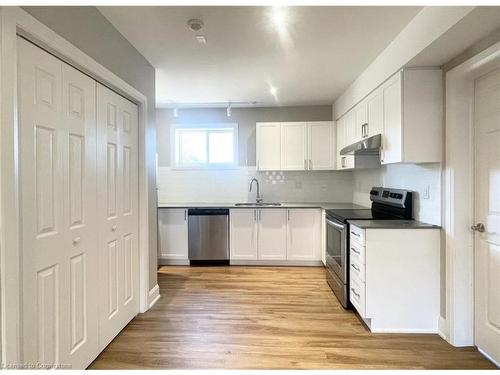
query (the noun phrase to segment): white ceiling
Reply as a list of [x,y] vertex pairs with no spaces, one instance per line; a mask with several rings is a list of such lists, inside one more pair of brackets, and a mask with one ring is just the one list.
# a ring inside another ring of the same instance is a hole
[[[370,7],[366,6],[350,7],[293,7],[283,8],[261,7],[182,7],[166,6],[162,7],[99,7],[100,12],[115,26],[156,69],[156,83],[157,107],[167,107],[213,103],[257,102],[256,106],[274,106],[331,104],[408,23],[422,7]],[[197,44],[195,33],[189,30],[186,23],[190,18],[200,18],[206,26],[198,33],[206,37],[207,45]],[[280,28],[272,19],[275,11],[283,15],[284,27]],[[277,89],[276,96],[270,93],[271,85]]]

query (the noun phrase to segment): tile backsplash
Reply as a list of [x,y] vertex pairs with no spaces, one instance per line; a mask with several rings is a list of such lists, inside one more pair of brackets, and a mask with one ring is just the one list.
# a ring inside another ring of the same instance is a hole
[[225,170],[180,170],[167,167],[158,167],[158,203],[178,203],[201,202],[213,203],[254,201],[256,193],[255,185],[252,192],[248,191],[249,183],[252,178],[256,177],[260,183],[260,189],[265,201],[272,202],[351,202],[353,198],[352,186],[353,182],[352,172],[340,171],[276,172],[257,172],[254,167],[243,167]]

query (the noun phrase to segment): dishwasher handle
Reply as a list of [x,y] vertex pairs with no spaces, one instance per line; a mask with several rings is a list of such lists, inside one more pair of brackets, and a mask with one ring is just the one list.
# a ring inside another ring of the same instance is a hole
[[208,216],[225,215],[229,215],[229,209],[211,208],[191,208],[193,209],[188,209],[188,216],[194,216],[192,215],[199,216]]

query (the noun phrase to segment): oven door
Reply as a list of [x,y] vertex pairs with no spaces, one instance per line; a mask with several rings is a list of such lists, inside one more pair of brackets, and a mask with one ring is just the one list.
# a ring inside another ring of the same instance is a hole
[[347,273],[346,244],[346,237],[347,225],[337,220],[327,217],[326,220],[326,267],[337,276],[343,284],[347,284]]

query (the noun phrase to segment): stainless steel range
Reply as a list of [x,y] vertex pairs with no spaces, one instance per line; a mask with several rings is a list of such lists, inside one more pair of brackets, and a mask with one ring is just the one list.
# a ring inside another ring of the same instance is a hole
[[412,192],[407,190],[395,189],[379,187],[373,187],[370,192],[371,208],[361,209],[335,209],[326,211],[326,271],[328,283],[339,300],[345,308],[350,308],[349,297],[349,237],[350,237],[348,220],[369,220],[373,219],[382,220],[394,220],[396,219],[413,220],[413,211]]

